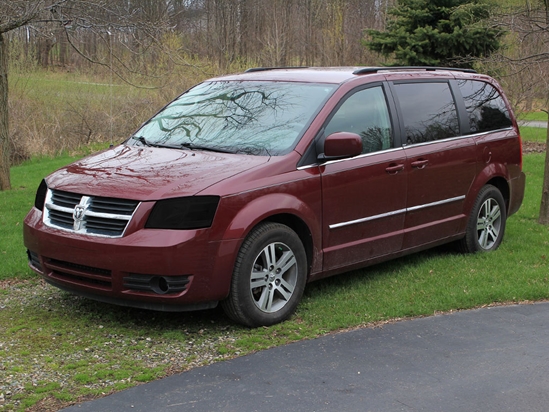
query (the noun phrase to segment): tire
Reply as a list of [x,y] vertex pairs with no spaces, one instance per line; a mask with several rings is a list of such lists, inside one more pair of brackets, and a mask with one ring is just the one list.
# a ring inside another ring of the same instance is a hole
[[502,241],[504,234],[506,223],[506,204],[500,191],[495,187],[491,185],[486,185],[480,190],[470,215],[466,230],[466,235],[460,242],[459,246],[461,251],[465,253],[485,252],[489,252],[498,248]]
[[297,234],[288,227],[277,223],[266,222],[259,225],[251,231],[242,245],[237,257],[233,273],[229,295],[221,304],[228,317],[237,322],[249,327],[268,326],[284,321],[292,315],[301,299],[305,287],[307,271],[307,260],[305,250]]

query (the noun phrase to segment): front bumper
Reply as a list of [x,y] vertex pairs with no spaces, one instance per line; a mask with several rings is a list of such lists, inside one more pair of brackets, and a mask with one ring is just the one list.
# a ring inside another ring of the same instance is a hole
[[42,222],[42,213],[34,207],[24,220],[24,243],[29,252],[29,265],[49,283],[62,289],[97,300],[122,305],[166,311],[178,311],[213,307],[228,294],[236,254],[240,243],[239,239],[217,241],[209,239],[209,229],[191,230],[168,230],[142,229],[120,238],[106,238],[75,234],[45,226]]

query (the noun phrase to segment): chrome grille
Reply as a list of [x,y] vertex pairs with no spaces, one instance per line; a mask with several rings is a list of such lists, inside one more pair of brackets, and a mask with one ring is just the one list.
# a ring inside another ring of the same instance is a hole
[[126,215],[131,216],[133,213],[137,205],[137,202],[120,199],[112,198],[106,198],[96,197],[92,199],[89,210],[99,213],[113,213]]
[[43,220],[46,225],[73,232],[98,236],[119,237],[123,235],[127,225],[138,205],[139,201],[112,198],[87,196],[56,190],[48,190],[46,200]]
[[79,203],[82,196],[77,194],[70,193],[61,191],[52,191],[52,199],[53,203],[63,207],[69,208],[73,208]]

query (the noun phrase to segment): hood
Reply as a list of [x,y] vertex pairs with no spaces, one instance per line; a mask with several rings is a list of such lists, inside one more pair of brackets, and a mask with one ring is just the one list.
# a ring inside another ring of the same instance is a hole
[[165,198],[194,195],[216,183],[269,161],[269,157],[232,154],[223,153],[121,145],[83,159],[61,169],[51,175],[46,179],[48,186],[55,189],[87,195],[122,198],[144,201]]

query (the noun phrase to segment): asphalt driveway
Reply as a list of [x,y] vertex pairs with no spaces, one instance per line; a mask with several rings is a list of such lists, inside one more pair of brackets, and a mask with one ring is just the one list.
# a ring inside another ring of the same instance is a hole
[[288,345],[193,370],[134,388],[97,400],[67,408],[66,412],[87,411],[309,411],[543,411],[549,410],[549,303],[485,308],[399,322],[379,328],[355,330]]

